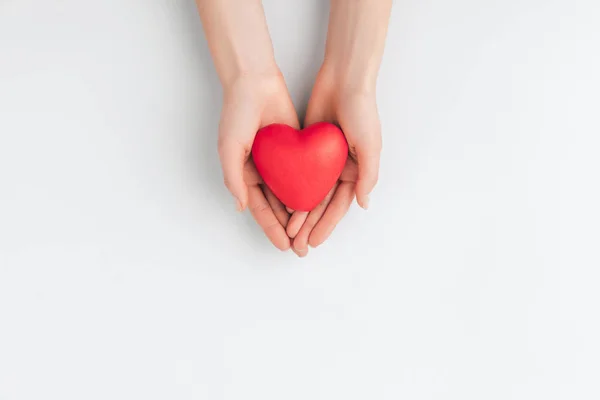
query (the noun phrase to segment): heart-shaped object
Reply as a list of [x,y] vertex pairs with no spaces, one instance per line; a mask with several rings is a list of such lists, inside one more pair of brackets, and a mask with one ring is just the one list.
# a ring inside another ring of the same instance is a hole
[[278,199],[289,208],[299,211],[309,211],[313,209],[324,199],[340,177],[348,156],[348,144],[344,135],[340,128],[333,124],[325,122],[319,122],[300,130],[284,124],[271,124],[259,130],[254,140],[252,151],[252,156],[258,172],[266,184]]

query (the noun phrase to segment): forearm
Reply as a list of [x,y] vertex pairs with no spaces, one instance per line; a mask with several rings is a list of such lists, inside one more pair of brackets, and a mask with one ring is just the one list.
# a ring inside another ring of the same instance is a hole
[[227,86],[240,77],[247,75],[255,76],[270,75],[277,73],[277,67],[275,63],[272,44],[269,34],[262,4],[260,0],[196,0],[198,9],[209,48],[220,80],[223,86]]
[[324,66],[345,90],[352,90],[369,91],[374,90],[383,54],[388,24],[392,6],[392,0],[331,0],[331,5]]

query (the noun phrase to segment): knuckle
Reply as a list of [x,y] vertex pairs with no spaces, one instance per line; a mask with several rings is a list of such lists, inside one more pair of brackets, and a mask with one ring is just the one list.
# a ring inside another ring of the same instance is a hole
[[308,232],[312,232],[312,231],[316,225],[317,221],[316,220],[312,218],[308,218],[305,223],[304,227]]
[[263,227],[264,231],[268,233],[273,231],[277,229],[280,225],[278,221],[272,221],[268,223]]
[[250,207],[252,212],[256,214],[262,213],[267,211],[269,208],[270,207],[268,203],[264,202],[259,202],[255,204],[254,204]]

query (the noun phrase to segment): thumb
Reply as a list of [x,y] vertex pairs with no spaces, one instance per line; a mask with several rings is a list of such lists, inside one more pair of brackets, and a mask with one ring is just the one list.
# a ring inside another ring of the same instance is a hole
[[218,149],[224,179],[224,183],[227,188],[235,198],[237,202],[237,210],[242,211],[246,208],[248,197],[248,189],[244,179],[244,165],[248,155],[244,146],[236,140],[232,138],[219,138]]
[[367,209],[369,204],[369,194],[371,193],[378,181],[380,160],[381,144],[375,142],[355,147],[358,168],[358,178],[356,186],[356,191],[357,201],[363,209]]

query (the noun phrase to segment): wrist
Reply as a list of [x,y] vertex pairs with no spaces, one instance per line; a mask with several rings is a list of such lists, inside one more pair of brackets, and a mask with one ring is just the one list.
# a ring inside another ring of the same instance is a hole
[[260,68],[241,65],[233,66],[227,74],[221,77],[221,84],[223,89],[226,90],[241,83],[248,83],[259,84],[277,81],[281,79],[282,74],[277,65],[274,63],[261,66]]
[[263,98],[279,91],[283,84],[283,74],[276,66],[269,70],[240,70],[228,80],[222,83],[222,88],[224,95],[227,99],[231,96],[242,96],[247,99],[249,98],[254,99]]
[[222,44],[214,49],[214,56],[217,66],[217,70],[221,84],[224,89],[238,82],[253,79],[258,81],[280,75],[280,72],[275,60],[273,50],[267,37],[264,38],[253,46],[247,43],[248,39],[238,32],[228,32]]
[[360,68],[339,62],[333,58],[326,56],[319,73],[320,84],[328,87],[338,95],[342,95],[346,96],[353,95],[375,95],[377,74],[365,68]]

